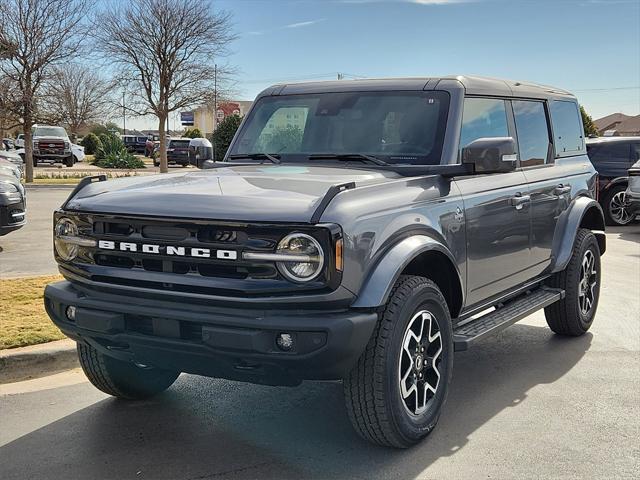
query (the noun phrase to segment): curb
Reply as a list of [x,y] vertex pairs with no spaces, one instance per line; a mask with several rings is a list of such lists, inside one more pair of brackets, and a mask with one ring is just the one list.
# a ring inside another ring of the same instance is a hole
[[11,383],[43,376],[78,367],[79,365],[76,352],[76,343],[69,339],[66,339],[43,344],[0,351],[0,384]]

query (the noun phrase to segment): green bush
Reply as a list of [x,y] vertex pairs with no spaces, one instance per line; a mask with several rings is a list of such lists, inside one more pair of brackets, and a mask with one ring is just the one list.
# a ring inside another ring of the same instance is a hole
[[188,138],[202,138],[203,136],[202,132],[197,128],[192,128],[194,129],[188,129],[184,132],[183,137]]
[[216,159],[221,160],[224,156],[241,122],[242,118],[236,115],[232,115],[224,118],[218,125],[215,132],[213,133],[211,141],[212,141]]
[[145,168],[144,162],[129,152],[120,138],[114,135],[108,134],[104,134],[99,136],[101,144],[95,153],[95,159],[94,164],[102,168],[122,168],[126,169],[139,168]]
[[84,137],[81,142],[81,145],[85,147],[85,154],[95,154],[98,149],[101,145],[101,142],[98,136],[93,133],[90,133]]
[[141,168],[145,168],[144,162],[125,150],[118,152],[109,152],[105,157],[100,160],[95,162],[94,164],[102,168],[136,169]]

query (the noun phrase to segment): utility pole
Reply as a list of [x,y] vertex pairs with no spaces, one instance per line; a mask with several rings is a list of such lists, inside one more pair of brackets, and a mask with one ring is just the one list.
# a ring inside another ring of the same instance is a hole
[[125,89],[123,89],[123,98],[122,96],[123,102],[123,135],[126,135],[126,116],[125,97]]
[[342,73],[338,72],[337,75],[337,80],[341,80],[344,79],[344,75]]
[[213,121],[213,130],[212,135],[213,153],[213,157],[214,163],[216,160],[216,153],[215,138],[214,134],[217,128],[217,64],[214,64],[214,98]]

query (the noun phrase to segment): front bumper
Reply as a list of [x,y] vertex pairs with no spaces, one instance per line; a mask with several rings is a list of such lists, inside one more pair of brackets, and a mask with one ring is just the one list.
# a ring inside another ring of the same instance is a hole
[[[279,306],[277,310],[229,308],[214,304],[198,305],[176,301],[161,301],[137,297],[126,297],[77,289],[69,280],[48,285],[45,290],[45,308],[54,323],[70,338],[90,344],[105,354],[124,360],[183,372],[255,383],[277,385],[295,385],[306,379],[319,380],[335,380],[343,378],[350,370],[366,347],[377,321],[377,313],[373,311],[339,310],[335,311],[313,310],[301,310],[293,304],[290,308]],[[276,336],[281,333],[290,333],[294,339],[294,348],[288,352],[281,351],[276,344]],[[66,313],[67,306],[76,306],[75,321],[68,320]]]
[[640,214],[640,192],[632,191],[629,188],[625,193],[625,200],[627,204],[627,211],[632,215],[636,215]]
[[26,224],[26,218],[25,203],[24,199],[20,193],[13,194],[0,194],[0,237],[20,228]]

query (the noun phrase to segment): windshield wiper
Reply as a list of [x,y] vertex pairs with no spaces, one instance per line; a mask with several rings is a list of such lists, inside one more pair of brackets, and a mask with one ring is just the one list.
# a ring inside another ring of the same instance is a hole
[[237,154],[229,155],[229,159],[241,159],[243,158],[260,160],[258,159],[265,159],[270,161],[275,164],[280,164],[280,155],[276,154],[260,153],[251,153],[249,154]]
[[320,159],[333,159],[341,161],[368,161],[377,165],[384,166],[388,166],[388,163],[374,156],[365,154],[355,153],[351,153],[349,154],[314,154],[309,156],[309,160]]

